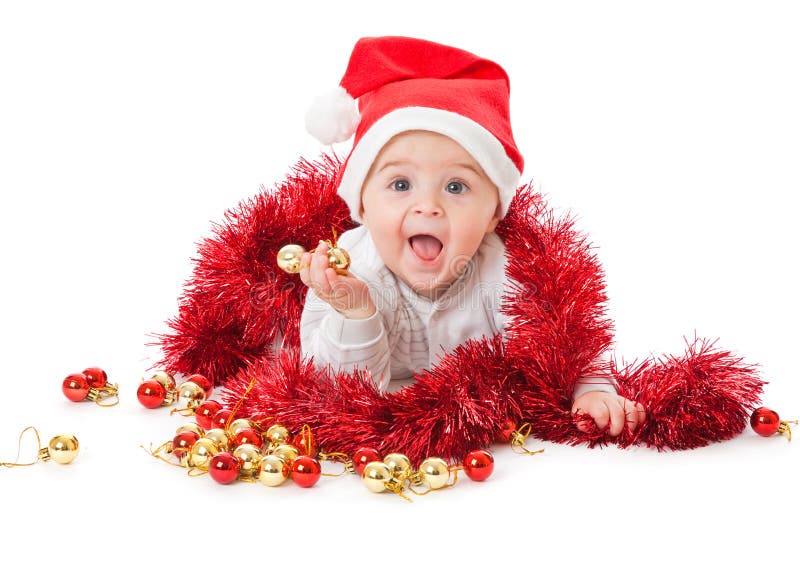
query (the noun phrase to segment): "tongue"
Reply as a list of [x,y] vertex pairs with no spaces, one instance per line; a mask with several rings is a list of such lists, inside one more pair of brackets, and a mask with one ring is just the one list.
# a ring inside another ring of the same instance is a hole
[[442,243],[434,237],[429,235],[418,235],[412,237],[410,240],[411,245],[417,255],[426,260],[431,260],[437,257],[442,248]]

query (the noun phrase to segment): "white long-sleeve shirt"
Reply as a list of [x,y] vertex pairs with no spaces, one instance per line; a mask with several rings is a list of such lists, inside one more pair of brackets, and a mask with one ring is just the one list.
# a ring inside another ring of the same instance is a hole
[[[340,235],[337,244],[347,250],[351,258],[350,272],[366,283],[377,311],[367,319],[348,319],[309,289],[301,318],[301,348],[305,356],[313,356],[315,366],[320,370],[326,366],[350,372],[357,368],[368,369],[379,389],[385,390],[391,380],[405,379],[422,370],[437,364],[441,357],[469,339],[504,332],[509,320],[501,310],[502,297],[509,288],[505,270],[507,262],[504,243],[496,233],[489,233],[463,271],[443,295],[434,301],[418,294],[384,265],[366,226],[361,225]],[[599,390],[617,393],[609,380],[596,378],[577,384],[574,397],[591,390]]]

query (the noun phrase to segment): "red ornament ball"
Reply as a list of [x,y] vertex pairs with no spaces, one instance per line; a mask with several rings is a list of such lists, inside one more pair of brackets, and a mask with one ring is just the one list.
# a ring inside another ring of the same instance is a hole
[[69,374],[64,380],[62,384],[62,390],[65,396],[70,400],[74,402],[78,402],[84,400],[89,392],[90,388],[89,384],[86,378],[83,374]]
[[775,433],[778,429],[780,425],[780,418],[777,412],[765,407],[759,407],[753,411],[750,420],[751,426],[756,433],[762,436],[769,436]]
[[232,414],[232,411],[228,409],[220,409],[212,418],[212,428],[216,428],[225,429]]
[[161,405],[164,400],[166,395],[166,391],[163,385],[154,379],[149,379],[141,383],[137,390],[137,398],[142,405],[147,408],[155,408]]
[[[309,433],[301,433],[296,435],[292,441],[293,446],[302,454],[313,457],[316,457],[318,453],[318,449],[316,443]],[[307,440],[310,444],[310,447],[307,443]]]
[[368,463],[382,460],[382,458],[376,449],[367,447],[357,449],[353,457],[354,468],[358,476],[362,476],[364,469]]
[[512,434],[513,434],[517,427],[516,422],[508,418],[501,426],[498,431],[496,439],[499,442],[503,442],[507,443],[510,442]]
[[321,473],[321,465],[316,459],[309,456],[301,455],[293,460],[291,470],[291,477],[295,483],[304,488],[312,487],[320,479]]
[[82,372],[86,378],[90,386],[94,388],[101,388],[107,385],[108,381],[107,373],[103,369],[96,367],[91,367],[86,369]]
[[200,374],[194,374],[187,379],[188,382],[192,382],[198,384],[203,390],[208,397],[213,389],[211,382],[204,376]]
[[263,438],[258,432],[251,428],[245,428],[237,432],[231,443],[230,450],[233,450],[237,447],[243,444],[251,444],[260,449],[263,447]]
[[492,455],[489,451],[483,450],[474,450],[467,454],[464,460],[463,467],[465,472],[470,479],[474,481],[484,481],[492,474],[494,466],[494,460]]
[[220,452],[211,459],[208,468],[209,473],[214,480],[221,484],[228,484],[234,482],[237,478],[239,473],[240,463],[239,459],[229,452]]
[[175,436],[172,443],[173,447],[173,453],[180,461],[190,450],[199,437],[195,432],[189,431],[183,431]]
[[197,422],[203,429],[208,430],[212,429],[214,416],[219,412],[222,407],[216,400],[207,400],[199,405],[195,412],[195,417]]

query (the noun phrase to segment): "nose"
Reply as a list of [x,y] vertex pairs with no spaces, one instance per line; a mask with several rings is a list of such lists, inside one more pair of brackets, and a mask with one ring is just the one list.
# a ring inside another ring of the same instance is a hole
[[443,210],[436,194],[429,190],[418,190],[416,198],[412,205],[413,214],[419,216],[424,216],[437,217],[443,215]]

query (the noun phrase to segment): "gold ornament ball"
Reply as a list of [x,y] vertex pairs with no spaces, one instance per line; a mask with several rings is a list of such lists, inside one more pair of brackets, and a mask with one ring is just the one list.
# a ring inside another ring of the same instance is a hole
[[281,444],[274,449],[270,454],[276,456],[284,461],[285,463],[290,464],[299,456],[299,452],[297,448],[291,445],[285,444]]
[[350,265],[350,257],[347,251],[338,247],[329,248],[328,253],[328,257],[329,265],[340,274],[345,274]]
[[275,424],[269,427],[265,433],[265,437],[268,442],[274,444],[284,444],[288,442],[289,438],[289,432],[284,426]]
[[272,487],[280,485],[287,479],[289,466],[284,460],[274,455],[267,455],[262,458],[259,473],[259,480],[266,485]]
[[175,432],[175,436],[183,432],[188,431],[195,433],[198,437],[203,437],[205,432],[198,424],[190,422],[180,426]]
[[48,447],[48,452],[51,458],[56,462],[60,464],[69,464],[77,457],[79,450],[79,445],[78,440],[74,435],[68,434],[54,436],[50,441]]
[[280,249],[277,255],[277,264],[282,270],[290,274],[299,273],[301,257],[305,250],[302,246],[295,244],[288,244]]
[[214,428],[205,432],[204,437],[209,439],[216,444],[217,447],[221,450],[227,450],[229,440],[228,436],[224,430],[218,428]]
[[220,450],[216,443],[209,438],[205,437],[202,437],[195,442],[190,451],[187,461],[189,467],[196,467],[202,469],[207,469],[210,461]]
[[243,477],[255,477],[259,472],[259,467],[262,457],[259,449],[255,446],[251,444],[242,444],[233,451],[233,455],[240,460],[240,464],[239,475]]
[[431,489],[439,489],[445,486],[448,482],[450,475],[449,465],[443,459],[436,457],[431,457],[423,461],[419,467],[419,471],[421,475],[423,484]]
[[380,493],[386,490],[386,482],[390,481],[393,477],[392,472],[388,465],[383,462],[378,461],[374,461],[367,464],[364,469],[362,476],[362,481],[371,492]]
[[188,408],[197,408],[205,398],[206,395],[203,389],[197,383],[188,381],[182,383],[177,389],[179,403]]
[[238,432],[244,429],[252,427],[250,421],[247,419],[240,418],[233,421],[231,423],[228,427],[228,431],[231,436],[235,436]]
[[389,468],[394,478],[402,481],[404,479],[411,473],[412,469],[411,463],[407,456],[400,453],[390,453],[384,457],[384,462]]
[[149,378],[154,379],[160,383],[167,391],[174,390],[176,387],[176,383],[174,377],[166,372],[156,372]]

